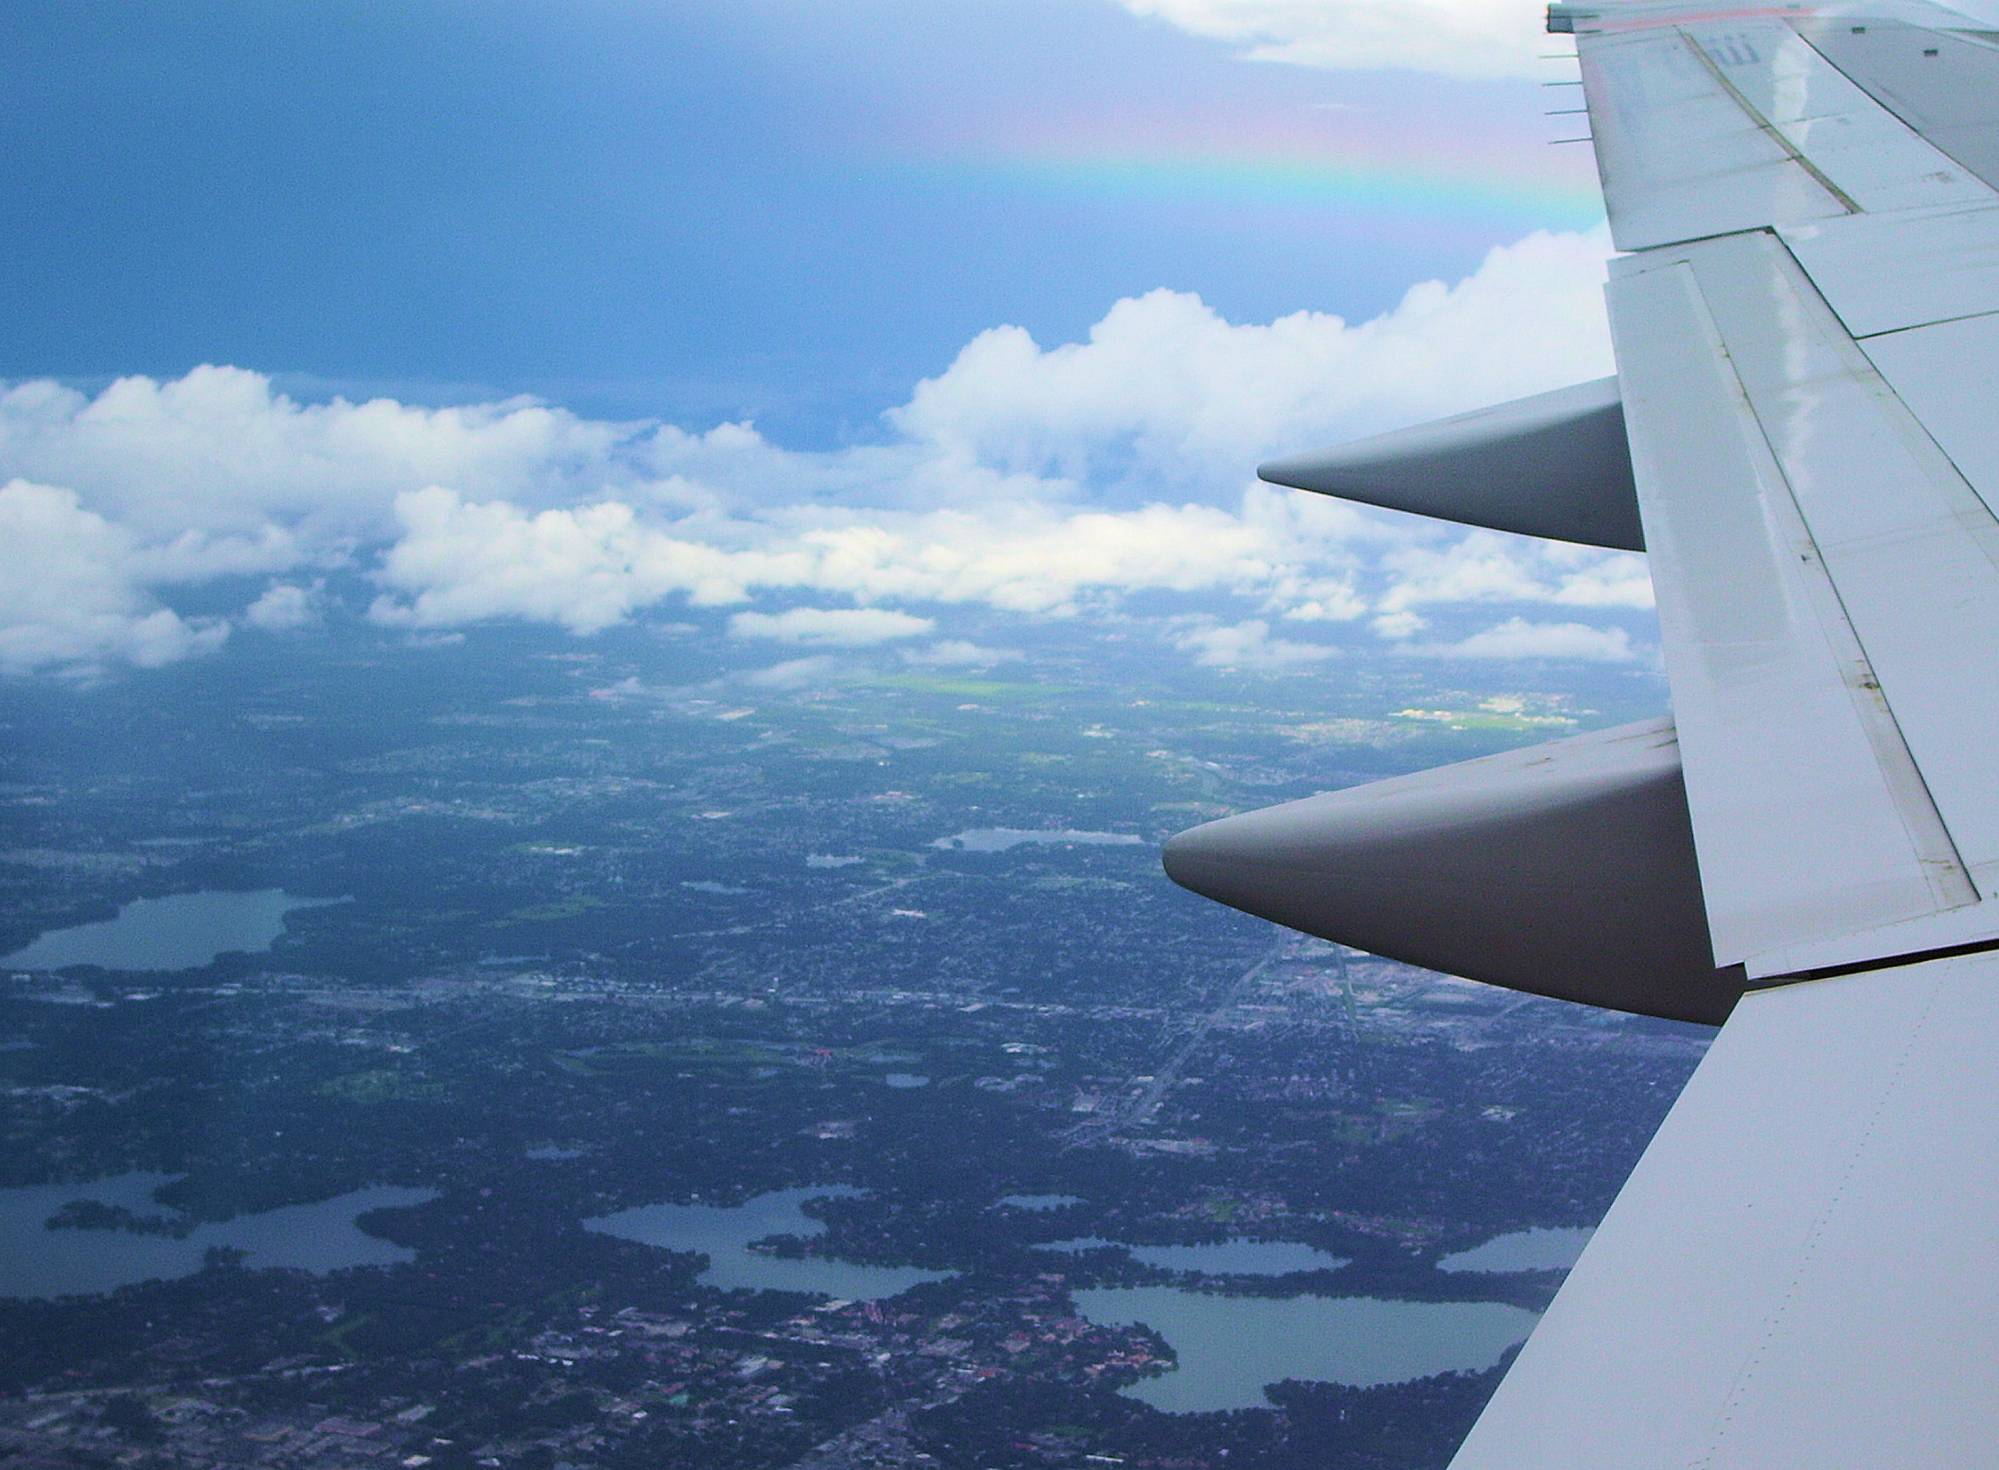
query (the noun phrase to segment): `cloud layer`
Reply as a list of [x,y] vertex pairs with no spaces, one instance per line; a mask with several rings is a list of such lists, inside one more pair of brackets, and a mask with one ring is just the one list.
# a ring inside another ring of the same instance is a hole
[[[0,390],[0,523],[14,552],[0,568],[0,672],[156,665],[216,648],[236,625],[279,635],[327,616],[326,573],[341,568],[373,580],[372,620],[429,635],[496,618],[550,624],[583,637],[637,618],[727,608],[735,637],[842,648],[928,637],[954,606],[1045,618],[1107,612],[1137,592],[1233,599],[1239,610],[1169,634],[1188,656],[1219,666],[1293,668],[1328,656],[1318,630],[1349,624],[1415,650],[1431,607],[1489,603],[1519,620],[1525,604],[1566,609],[1550,626],[1600,631],[1579,616],[1649,604],[1649,583],[1637,558],[1454,531],[1255,484],[1247,472],[1260,458],[1600,375],[1609,363],[1599,288],[1607,245],[1601,235],[1539,235],[1495,252],[1465,281],[1417,285],[1392,311],[1362,324],[1308,312],[1261,324],[1230,323],[1195,296],[1161,290],[1115,303],[1084,341],[1044,346],[1012,326],[984,332],[884,418],[880,442],[814,453],[785,450],[743,423],[705,429],[599,421],[526,400],[437,409],[391,402],[300,404],[253,371],[204,366],[176,380],[122,379],[93,396],[41,380]],[[1627,645],[1527,638],[1502,621],[1470,656],[1626,656]],[[197,618],[174,610],[182,591],[221,578],[250,578],[257,590],[232,618]]]

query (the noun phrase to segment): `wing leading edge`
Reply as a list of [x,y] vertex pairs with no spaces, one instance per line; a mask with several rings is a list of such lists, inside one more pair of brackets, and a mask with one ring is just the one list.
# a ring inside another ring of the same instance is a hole
[[1453,1470],[1559,1466],[1977,1465],[1999,1444],[1999,1284],[1984,1257],[1999,1237],[1999,1112],[1988,1098],[1986,1050],[1999,1018],[1999,788],[1990,754],[1999,698],[1999,34],[1924,0],[1731,5],[1608,0],[1550,7],[1550,29],[1575,36],[1613,237],[1620,250],[1608,289],[1616,379],[1264,467],[1277,482],[1483,526],[1647,550],[1657,597],[1674,718],[1226,819],[1173,839],[1166,865],[1188,887],[1310,932],[1476,978],[1637,1011],[1728,1023],[1462,1450]]

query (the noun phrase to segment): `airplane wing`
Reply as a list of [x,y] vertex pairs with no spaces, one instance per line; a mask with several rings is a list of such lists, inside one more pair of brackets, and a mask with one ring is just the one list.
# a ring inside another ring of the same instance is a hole
[[1655,585],[1673,717],[1231,818],[1175,837],[1165,859],[1175,880],[1257,914],[1416,963],[1570,999],[1727,1024],[1454,1462],[1458,1470],[1561,1466],[1915,1466],[1999,1464],[1999,1110],[1989,1093],[1999,1014],[1999,32],[1920,0],[1755,4],[1603,0],[1551,6],[1550,29],[1573,34],[1617,258],[1607,289],[1617,377],[1264,468],[1273,481],[1477,524],[1646,551]]

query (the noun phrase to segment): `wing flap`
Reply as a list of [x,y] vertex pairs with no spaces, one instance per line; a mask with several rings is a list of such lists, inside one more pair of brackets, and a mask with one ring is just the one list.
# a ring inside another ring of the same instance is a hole
[[1682,259],[1613,280],[1609,291],[1632,456],[1652,565],[1703,882],[1718,963],[1744,962],[1767,950],[1927,915],[1975,897],[1954,861],[1947,835],[1814,549],[1691,265]]
[[1796,157],[1860,212],[1874,213],[1994,202],[1989,187],[1928,142],[1835,67],[1796,30],[1783,22],[1736,19],[1690,26],[1683,34],[1715,71],[1718,80],[1752,116],[1775,133]]
[[[1619,264],[1609,295],[1633,455],[1718,959],[1747,962],[1751,975],[1780,973],[1774,954],[1977,902],[1999,890],[1999,791],[1990,780],[1985,732],[1999,727],[1999,682],[1964,673],[1999,666],[1999,525],[1985,497],[1999,452],[1977,353],[1945,364],[1918,341],[1927,331],[1965,333],[1971,321],[1869,339],[1890,370],[1883,376],[1775,237],[1759,232],[1660,251]],[[1935,409],[1951,455],[1894,389],[1898,378]],[[1999,362],[1997,325],[1975,327],[1985,362]],[[1988,480],[1974,485],[1959,460]]]
[[1861,344],[1869,359],[1988,507],[1999,509],[1999,424],[1995,424],[1992,385],[1999,382],[1999,315],[1988,315],[1877,336]]
[[1734,98],[1700,52],[1674,30],[1585,38],[1580,46],[1582,73],[1607,211],[1618,249],[1632,250],[1739,230],[1845,215],[1852,208]]
[[1985,41],[1937,27],[1870,17],[1865,24],[1834,20],[1797,22],[1799,31],[1819,53],[1926,140],[1991,185],[1999,186],[1999,51]]
[[[1732,233],[1860,214],[1990,206],[1999,200],[1980,172],[1937,144],[1942,139],[1979,163],[1999,160],[1983,110],[1957,107],[1926,116],[1909,104],[1899,113],[1867,85],[1907,84],[1903,47],[1868,46],[1872,24],[1844,25],[1817,18],[1825,12],[1863,13],[1876,7],[1816,6],[1777,18],[1767,7],[1605,6],[1598,17],[1573,17],[1601,179],[1615,242],[1628,252]],[[1999,54],[1963,38],[1950,38],[1952,60],[1937,66],[1934,79],[1991,72]],[[1856,81],[1813,43],[1838,36],[1837,54],[1862,53],[1864,81]],[[1945,37],[1925,26],[1902,24],[1903,37],[1933,38],[1920,60],[1938,62]],[[1950,21],[1948,12],[1913,9],[1909,14]]]
[[1999,208],[1978,208],[1909,215],[1859,216],[1779,229],[1780,236],[1851,335],[1860,338],[1999,311]]

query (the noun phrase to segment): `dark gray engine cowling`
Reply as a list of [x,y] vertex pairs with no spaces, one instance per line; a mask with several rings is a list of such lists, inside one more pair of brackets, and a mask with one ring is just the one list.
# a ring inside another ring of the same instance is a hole
[[1163,863],[1172,879],[1195,892],[1289,927],[1423,967],[1520,990],[1642,1014],[1716,1024],[1725,1019],[1746,983],[1741,969],[1715,967],[1673,725],[1657,719],[1292,802],[1216,821],[1177,835],[1166,846]]

